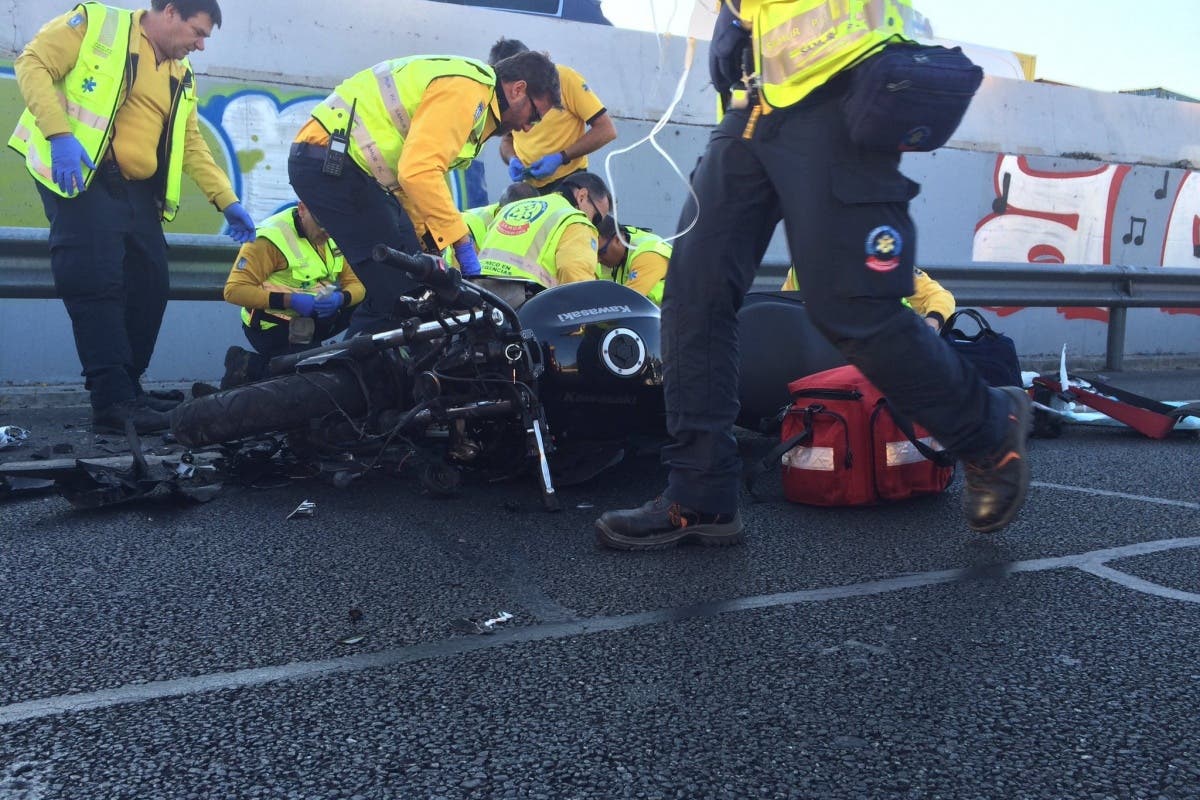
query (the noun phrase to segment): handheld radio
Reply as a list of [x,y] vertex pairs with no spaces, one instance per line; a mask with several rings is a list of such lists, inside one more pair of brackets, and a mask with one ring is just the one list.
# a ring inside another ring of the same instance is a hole
[[329,143],[321,170],[323,174],[339,178],[343,173],[348,154],[349,133],[354,121],[356,99],[352,104],[346,128],[340,128],[331,132]]

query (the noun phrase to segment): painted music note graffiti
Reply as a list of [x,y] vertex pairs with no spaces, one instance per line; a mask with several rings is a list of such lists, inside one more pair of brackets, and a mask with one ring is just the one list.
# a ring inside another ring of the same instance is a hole
[[[1147,220],[1144,218],[1130,216],[1130,231],[1122,236],[1122,242],[1128,245],[1131,241],[1135,246],[1140,246],[1144,243]],[[1140,225],[1140,230],[1135,236],[1134,229],[1136,225]]]
[[992,207],[994,213],[999,215],[1006,212],[1008,205],[1008,200],[1011,187],[1011,174],[1006,172],[1002,178],[1002,196],[993,200]]
[[1167,194],[1167,189],[1169,178],[1169,171],[1165,171],[1164,174],[1162,187],[1155,190],[1153,195],[1157,199],[1164,199]]

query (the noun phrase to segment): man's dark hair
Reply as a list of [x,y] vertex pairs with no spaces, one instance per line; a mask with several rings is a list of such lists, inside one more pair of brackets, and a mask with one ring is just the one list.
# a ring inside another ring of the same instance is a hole
[[151,8],[155,11],[164,11],[167,5],[173,5],[184,20],[190,19],[196,14],[202,12],[208,13],[215,27],[220,27],[222,22],[220,9],[217,0],[151,0]]
[[527,52],[529,49],[524,43],[519,40],[502,37],[491,47],[488,58],[488,64],[493,67],[500,61],[522,52]]
[[560,184],[560,189],[567,190],[574,188],[581,188],[586,189],[593,200],[607,199],[611,205],[611,194],[603,179],[594,173],[586,172],[578,172],[565,177]]
[[502,208],[514,202],[539,196],[539,190],[527,182],[516,182],[510,184],[501,195],[498,200],[499,207]]
[[522,80],[526,82],[526,93],[532,97],[548,99],[554,108],[561,107],[561,89],[557,69],[546,53],[531,51],[525,51],[506,58],[496,63],[494,68],[498,81],[505,83],[511,83]]

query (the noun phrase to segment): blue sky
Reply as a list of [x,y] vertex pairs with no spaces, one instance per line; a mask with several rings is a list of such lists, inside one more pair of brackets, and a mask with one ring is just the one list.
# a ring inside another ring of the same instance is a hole
[[[1162,87],[1200,99],[1200,45],[1196,31],[1200,26],[1200,3],[1195,0],[1142,0],[1135,2],[1112,0],[1001,0],[987,3],[980,0],[914,0],[914,6],[931,20],[935,36],[1037,55],[1037,77],[1106,91]],[[660,29],[672,18],[671,32],[685,34],[694,0],[602,0],[602,7],[613,24],[652,31],[651,6],[657,15]]]

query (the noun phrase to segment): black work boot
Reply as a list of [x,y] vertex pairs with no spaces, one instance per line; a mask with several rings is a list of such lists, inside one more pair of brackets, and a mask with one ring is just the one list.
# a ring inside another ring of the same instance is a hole
[[126,420],[131,420],[138,435],[168,430],[170,424],[168,415],[150,408],[134,399],[128,399],[109,405],[102,409],[94,409],[92,415],[92,432],[98,434],[126,434]]
[[169,412],[182,402],[182,397],[179,399],[170,399],[151,393],[142,391],[138,393],[136,397],[138,403],[157,412]]
[[219,388],[223,390],[251,382],[261,377],[265,364],[262,356],[238,346],[230,346],[227,351],[224,360],[225,372],[220,382]]
[[691,539],[708,546],[726,546],[740,543],[743,539],[743,525],[739,514],[713,514],[694,511],[660,496],[638,508],[605,512],[595,523],[599,542],[608,547],[626,550],[661,550]]
[[1027,440],[1032,418],[1032,405],[1028,393],[1017,387],[1003,387],[999,389],[1009,396],[1011,406],[1006,433],[1000,446],[992,453],[976,460],[964,460],[965,472],[965,487],[963,497],[963,508],[970,529],[983,533],[998,531],[1010,523],[1024,503],[1031,478],[1031,472],[1027,456]]

